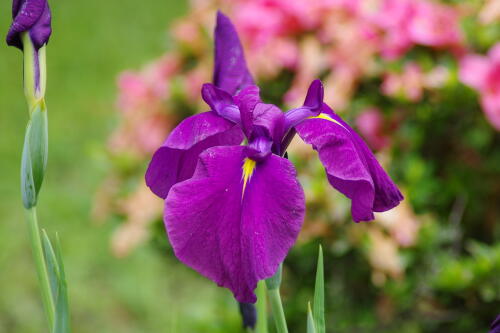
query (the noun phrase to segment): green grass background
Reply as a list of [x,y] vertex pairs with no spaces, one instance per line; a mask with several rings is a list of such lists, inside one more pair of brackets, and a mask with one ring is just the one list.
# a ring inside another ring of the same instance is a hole
[[[94,192],[106,173],[106,160],[103,153],[104,142],[118,120],[113,106],[116,95],[116,76],[122,69],[138,68],[148,60],[158,56],[168,48],[166,29],[170,21],[188,10],[185,1],[162,0],[98,0],[72,1],[52,0],[53,34],[47,50],[48,68],[47,104],[49,109],[49,154],[48,169],[39,203],[40,224],[52,234],[57,230],[61,237],[68,280],[73,332],[157,332],[234,331],[240,325],[234,302],[227,293],[149,245],[143,247],[125,259],[115,259],[109,251],[109,238],[115,226],[111,223],[100,225],[91,222],[90,213]],[[20,51],[2,44],[0,48],[0,316],[0,332],[45,332],[46,328],[30,248],[19,188],[19,169],[24,131],[28,117],[22,89],[22,55]],[[10,24],[10,1],[0,1],[0,32],[6,33]]]

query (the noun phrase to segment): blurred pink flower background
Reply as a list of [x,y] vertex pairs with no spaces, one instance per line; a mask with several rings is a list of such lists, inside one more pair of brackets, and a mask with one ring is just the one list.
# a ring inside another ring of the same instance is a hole
[[[459,23],[469,15],[478,15],[484,24],[494,21],[500,16],[499,2],[487,1],[482,8],[465,5],[453,5],[427,0],[199,0],[192,2],[191,11],[170,30],[175,47],[139,71],[126,71],[118,78],[118,94],[119,125],[109,139],[109,151],[112,156],[127,156],[141,166],[162,142],[174,125],[191,113],[207,110],[200,97],[201,84],[211,81],[211,41],[215,12],[219,8],[232,18],[243,40],[249,65],[256,79],[270,84],[285,76],[290,84],[285,87],[283,100],[274,102],[293,107],[301,104],[304,93],[312,80],[321,77],[325,85],[325,101],[340,113],[348,112],[357,128],[380,158],[390,164],[392,137],[404,121],[405,110],[389,113],[381,107],[363,102],[362,88],[366,81],[375,82],[379,95],[391,100],[418,103],[428,94],[437,92],[455,78],[456,68],[436,62],[418,62],[411,54],[422,47],[431,55],[440,54],[457,63],[460,81],[478,91],[481,107],[491,125],[500,131],[500,43],[492,48],[487,55],[477,54],[468,44]],[[149,237],[149,223],[161,218],[161,202],[147,191],[140,171],[131,175],[127,172],[109,177],[115,188],[135,178],[135,189],[126,194],[110,192],[105,185],[98,195],[95,214],[102,218],[113,213],[123,216],[125,222],[116,232],[112,245],[115,255],[123,256]],[[371,240],[373,251],[366,253],[374,272],[374,284],[382,284],[386,277],[399,278],[404,274],[404,266],[398,255],[399,249],[414,246],[423,217],[414,213],[410,205],[406,203],[391,212],[378,215],[377,223],[361,228]],[[325,205],[336,223],[344,222],[349,213],[342,198],[336,197],[322,184],[318,185],[306,175],[305,190],[315,205]],[[312,237],[329,235],[332,229],[323,223],[324,218],[310,212],[300,237],[303,242]],[[309,175],[319,174],[318,166],[309,158],[313,153],[294,141],[289,151],[304,159],[303,167]],[[144,214],[143,209],[146,202],[149,210]]]

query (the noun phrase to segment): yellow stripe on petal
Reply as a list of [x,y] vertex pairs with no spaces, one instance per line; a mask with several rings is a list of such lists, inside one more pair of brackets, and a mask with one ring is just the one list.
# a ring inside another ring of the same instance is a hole
[[322,119],[330,121],[340,126],[346,130],[347,130],[341,123],[336,120],[332,118],[327,114],[323,113],[321,113],[317,116],[313,116],[306,118],[309,119]]
[[256,161],[253,160],[248,158],[245,158],[242,168],[242,178],[243,182],[242,197],[243,199],[243,197],[247,184],[251,177],[255,169],[256,165]]

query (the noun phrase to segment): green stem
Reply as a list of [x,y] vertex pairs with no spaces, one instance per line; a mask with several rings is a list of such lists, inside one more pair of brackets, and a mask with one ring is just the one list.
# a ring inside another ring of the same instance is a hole
[[35,262],[39,282],[42,293],[42,298],[46,314],[50,329],[53,327],[55,312],[55,308],[52,296],[51,288],[44,256],[38,223],[36,207],[32,207],[31,209],[27,210],[27,214],[31,245]]
[[265,281],[259,281],[257,288],[257,302],[256,306],[257,310],[257,320],[255,333],[268,333],[267,314],[267,301],[266,288]]
[[273,316],[276,325],[277,333],[288,333],[287,325],[282,303],[279,291],[279,289],[268,289],[268,293],[271,307]]

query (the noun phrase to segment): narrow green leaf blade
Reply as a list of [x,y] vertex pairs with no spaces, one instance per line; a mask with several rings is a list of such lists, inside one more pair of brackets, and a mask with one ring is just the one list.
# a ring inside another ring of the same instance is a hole
[[314,296],[314,300],[313,313],[314,321],[317,333],[325,333],[325,318],[324,295],[324,273],[323,256],[323,252],[320,244],[319,249],[317,267],[315,287]]
[[56,242],[55,251],[57,262],[59,270],[58,291],[58,295],[56,303],[56,316],[53,331],[53,333],[69,333],[70,331],[69,305],[68,303],[67,286],[65,277],[64,266],[62,258],[61,249],[59,238],[56,233]]
[[50,284],[53,303],[56,304],[57,296],[58,292],[59,276],[59,272],[57,259],[49,238],[45,230],[42,228],[42,241],[44,256],[45,261]]
[[307,321],[307,333],[316,333],[318,332],[315,327],[313,316],[311,309],[310,302],[308,302],[308,306]]

